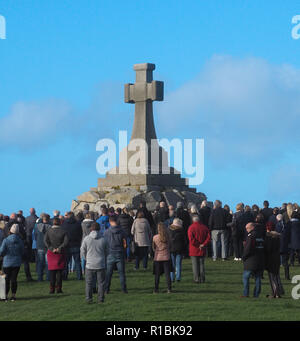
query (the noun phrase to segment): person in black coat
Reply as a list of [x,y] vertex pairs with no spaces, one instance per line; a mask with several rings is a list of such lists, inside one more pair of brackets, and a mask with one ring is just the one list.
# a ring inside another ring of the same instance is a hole
[[220,236],[221,240],[221,252],[222,260],[227,260],[227,253],[228,233],[227,228],[228,216],[228,212],[222,208],[222,203],[217,199],[214,203],[214,208],[211,213],[209,220],[209,228],[211,232],[211,236],[213,247],[213,260],[216,261],[217,257],[217,243]]
[[261,283],[262,275],[264,268],[264,239],[257,235],[257,232],[254,223],[249,223],[246,225],[247,237],[244,247],[243,257],[242,257],[244,265],[243,279],[244,289],[242,297],[249,297],[249,281],[251,276],[254,276],[255,280],[254,297],[258,298],[261,291]]
[[291,228],[290,223],[285,223],[283,219],[283,215],[279,214],[278,216],[277,214],[277,223],[275,229],[276,232],[280,233],[280,248],[281,262],[284,268],[285,275],[285,279],[290,280],[289,267],[289,247],[291,236]]
[[131,228],[134,220],[133,219],[129,214],[127,207],[123,208],[122,212],[117,218],[117,225],[121,226],[121,227],[125,233],[126,237],[126,242],[127,246],[126,251],[126,260],[129,261],[130,259],[130,244],[132,239],[131,232]]
[[[186,249],[187,241],[185,232],[184,232],[182,220],[178,218],[174,218],[172,223],[168,229],[169,240],[170,244],[169,245],[169,249],[173,266],[176,271],[176,279],[178,283],[181,279],[181,271],[182,265],[181,267],[183,257]],[[175,273],[171,271],[170,275],[171,277],[171,281],[175,282]]]
[[155,213],[153,218],[156,225],[160,222],[165,222],[169,217],[169,211],[167,207],[165,202],[163,201],[161,201],[158,208]]
[[244,218],[245,215],[243,209],[243,204],[241,203],[236,206],[236,211],[233,215],[233,220],[231,226],[231,232],[233,244],[234,252],[234,260],[237,261],[242,261],[243,245],[244,236],[246,232],[245,226],[246,226]]
[[290,225],[291,235],[291,239],[290,248],[291,248],[290,263],[293,267],[294,265],[295,255],[296,255],[298,259],[298,263],[300,264],[300,222],[298,214],[295,210],[291,216],[291,220],[287,223]]
[[[191,224],[191,219],[189,213],[184,209],[184,205],[183,202],[178,202],[177,205],[176,213],[175,214],[176,218],[178,218],[182,221],[182,225],[185,235],[187,241],[188,239],[188,229]],[[183,256],[188,258],[188,254],[189,250],[188,248],[188,244],[187,243],[186,248]]]
[[267,222],[267,231],[264,244],[265,256],[265,268],[268,272],[269,279],[272,292],[272,294],[266,297],[273,298],[280,298],[284,293],[280,277],[280,234],[274,230],[276,226],[271,222]]
[[68,239],[68,246],[66,251],[67,257],[66,264],[66,268],[64,272],[64,277],[65,281],[68,277],[69,267],[73,257],[74,260],[76,273],[77,275],[77,280],[82,280],[82,272],[80,256],[80,249],[82,238],[82,229],[80,220],[75,219],[74,212],[68,212],[67,217],[64,221],[61,227],[67,233]]
[[264,208],[262,209],[260,213],[262,213],[264,217],[264,223],[267,223],[270,217],[271,215],[272,217],[273,212],[272,208],[269,207],[269,203],[266,199],[263,204]]
[[204,225],[208,227],[209,219],[211,213],[211,209],[208,205],[207,207],[207,201],[205,200],[203,200],[200,207],[199,214],[200,222],[204,224]]

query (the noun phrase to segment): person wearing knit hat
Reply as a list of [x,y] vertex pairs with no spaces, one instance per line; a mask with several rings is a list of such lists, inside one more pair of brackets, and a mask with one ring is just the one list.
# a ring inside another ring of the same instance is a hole
[[[183,224],[182,220],[178,218],[174,218],[173,223],[169,226],[168,231],[170,243],[169,248],[170,246],[170,253],[173,266],[176,272],[176,279],[178,283],[181,279],[182,260],[186,247],[187,243],[186,236],[183,229]],[[170,273],[172,283],[175,281],[175,272]]]
[[6,302],[7,300],[7,296],[11,288],[12,297],[11,295],[11,301],[16,301],[17,283],[17,278],[22,262],[22,258],[24,250],[24,244],[19,234],[19,228],[18,224],[13,224],[10,229],[9,236],[3,240],[0,249],[0,256],[4,257],[3,260],[3,271],[7,277],[5,278],[6,284]]

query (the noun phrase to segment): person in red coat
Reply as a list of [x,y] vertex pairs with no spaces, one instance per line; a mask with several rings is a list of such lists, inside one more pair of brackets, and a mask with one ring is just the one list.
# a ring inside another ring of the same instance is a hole
[[205,269],[204,264],[207,244],[210,242],[210,232],[208,228],[199,221],[199,216],[196,215],[192,217],[193,223],[188,229],[189,247],[189,254],[192,260],[192,265],[194,280],[197,283],[201,283],[205,282]]

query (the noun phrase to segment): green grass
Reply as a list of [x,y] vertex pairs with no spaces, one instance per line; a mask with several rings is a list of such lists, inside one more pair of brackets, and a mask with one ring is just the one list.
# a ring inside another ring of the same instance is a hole
[[[173,294],[166,294],[165,276],[161,276],[160,293],[156,295],[153,294],[154,277],[152,273],[152,265],[150,261],[148,272],[140,271],[134,272],[132,263],[126,264],[127,283],[129,294],[122,294],[117,273],[113,276],[111,291],[106,297],[104,305],[93,304],[89,305],[85,303],[84,291],[85,281],[75,281],[75,276],[71,274],[70,279],[63,284],[64,295],[49,295],[49,282],[37,283],[39,282],[26,283],[23,268],[19,276],[19,284],[16,302],[0,302],[1,321],[75,321],[191,321],[232,321],[251,320],[255,321],[286,320],[300,321],[300,302],[291,298],[291,290],[294,285],[288,281],[282,280],[286,293],[282,299],[270,300],[265,297],[271,291],[266,272],[262,285],[262,292],[259,299],[250,298],[241,300],[242,288],[242,264],[231,261],[226,262],[206,260],[206,284],[195,284],[192,279],[191,261],[187,258],[183,263],[182,282],[173,284]],[[291,276],[300,274],[300,267],[291,267]],[[252,292],[255,283],[251,279],[250,291]]]

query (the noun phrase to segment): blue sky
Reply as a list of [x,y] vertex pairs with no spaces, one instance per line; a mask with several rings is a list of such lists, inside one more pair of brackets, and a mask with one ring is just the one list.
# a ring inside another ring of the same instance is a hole
[[197,189],[205,193],[209,200],[219,199],[232,206],[239,202],[261,204],[266,197],[272,205],[279,205],[285,201],[299,201],[300,183],[299,137],[300,91],[300,40],[291,39],[292,17],[300,13],[300,1],[201,1],[141,0],[123,1],[119,0],[13,1],[4,0],[0,4],[0,14],[6,18],[7,40],[0,40],[0,212],[9,213],[22,208],[25,212],[34,205],[38,211],[69,210],[72,199],[96,185],[98,176],[95,165],[99,154],[96,150],[97,139],[109,137],[116,138],[119,129],[132,130],[134,107],[123,102],[123,84],[134,81],[135,77],[132,67],[135,63],[151,62],[156,64],[154,79],[165,81],[165,102],[154,103],[154,115],[158,137],[170,138],[205,138],[205,180]]

